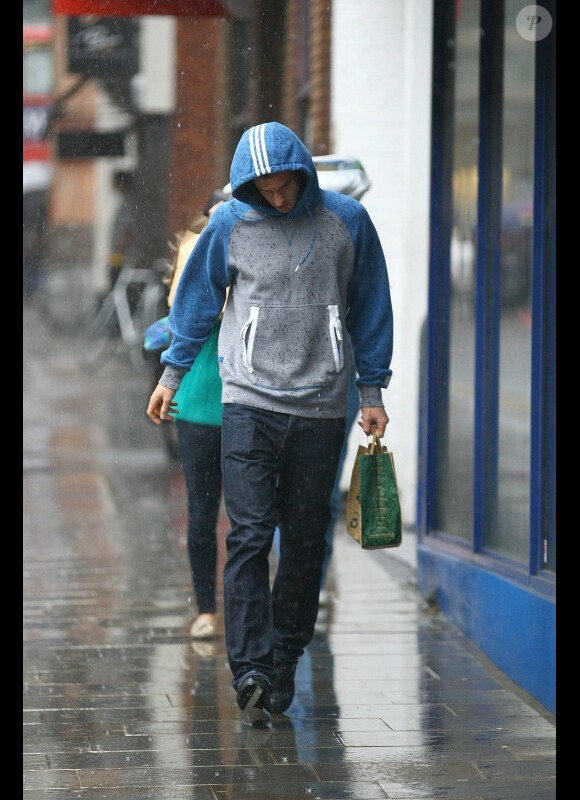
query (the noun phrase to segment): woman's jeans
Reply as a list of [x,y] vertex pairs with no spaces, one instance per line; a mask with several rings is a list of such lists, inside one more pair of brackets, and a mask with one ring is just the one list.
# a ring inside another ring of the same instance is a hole
[[[330,520],[329,503],[345,433],[345,418],[321,419],[276,413],[237,404],[224,404],[222,423],[222,472],[225,503],[231,526],[226,538],[227,560],[224,569],[224,601],[226,645],[235,690],[247,673],[260,673],[273,680],[273,656],[292,661],[298,659],[312,638],[317,615],[322,565],[325,551],[325,533]],[[280,551],[276,574],[271,591],[268,558],[277,524],[280,529]]]
[[180,455],[187,493],[188,519],[187,548],[198,613],[216,613],[216,581],[217,551],[216,530],[222,487],[221,462],[221,427],[194,423],[177,419],[175,423],[177,427]]

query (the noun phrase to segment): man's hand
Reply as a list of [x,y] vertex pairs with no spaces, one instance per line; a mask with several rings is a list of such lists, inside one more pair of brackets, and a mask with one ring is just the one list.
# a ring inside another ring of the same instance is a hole
[[361,407],[362,419],[358,424],[362,427],[364,433],[368,436],[375,434],[380,438],[384,437],[385,430],[389,420],[388,416],[384,408],[382,407]]
[[173,421],[173,416],[177,411],[177,404],[172,400],[175,394],[175,390],[158,384],[151,395],[146,414],[155,424],[160,425],[162,421],[166,420]]

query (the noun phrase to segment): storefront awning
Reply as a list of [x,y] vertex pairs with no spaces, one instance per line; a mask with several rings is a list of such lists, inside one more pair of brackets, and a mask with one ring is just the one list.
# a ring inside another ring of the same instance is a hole
[[52,0],[52,13],[73,16],[92,14],[109,17],[114,16],[127,17],[145,15],[159,15],[201,17],[222,17],[239,16],[228,8],[229,3],[218,0],[113,0],[59,0]]

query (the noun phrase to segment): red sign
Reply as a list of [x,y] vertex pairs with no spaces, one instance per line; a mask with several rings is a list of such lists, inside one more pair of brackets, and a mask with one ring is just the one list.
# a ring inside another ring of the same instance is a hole
[[52,10],[54,14],[60,14],[72,16],[95,14],[108,17],[115,16],[126,17],[144,15],[161,15],[203,17],[228,17],[229,13],[224,4],[218,0],[116,0],[112,2],[108,0],[52,0]]
[[48,161],[51,154],[51,149],[50,144],[46,141],[37,141],[29,142],[23,141],[23,162],[30,161]]

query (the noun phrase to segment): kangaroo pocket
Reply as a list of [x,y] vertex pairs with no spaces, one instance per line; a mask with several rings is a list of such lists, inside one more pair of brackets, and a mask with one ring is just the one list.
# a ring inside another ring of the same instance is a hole
[[322,387],[334,378],[343,365],[344,358],[342,326],[337,305],[316,305],[295,307],[269,307],[251,306],[249,317],[239,333],[242,343],[244,364],[254,384],[279,390]]

